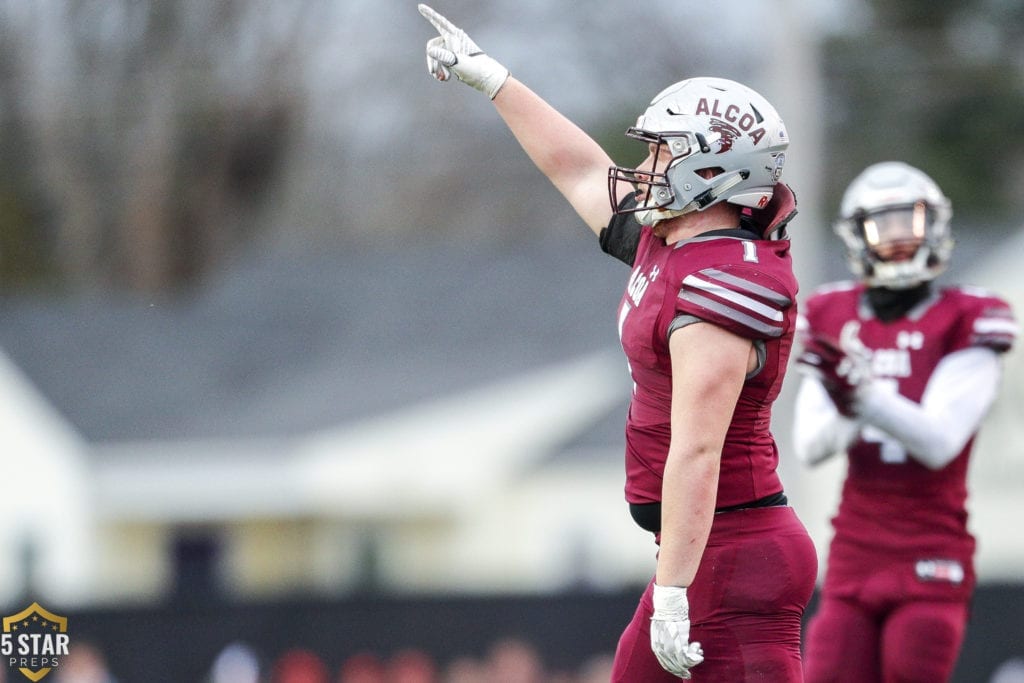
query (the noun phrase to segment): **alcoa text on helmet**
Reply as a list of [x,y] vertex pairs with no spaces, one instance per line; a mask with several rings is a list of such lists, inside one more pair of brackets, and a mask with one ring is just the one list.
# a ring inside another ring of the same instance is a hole
[[841,202],[840,215],[834,227],[846,246],[848,263],[852,272],[871,286],[901,289],[912,287],[934,278],[948,267],[954,242],[951,235],[950,224],[952,210],[950,201],[930,177],[918,169],[902,162],[889,161],[871,165],[854,179],[848,187]]
[[[764,208],[772,198],[774,188],[781,178],[789,139],[784,122],[771,104],[755,91],[739,83],[722,78],[698,77],[678,82],[659,93],[625,135],[652,145],[651,161],[640,168],[614,166],[609,171],[609,193],[613,211],[617,213],[635,213],[638,221],[650,225],[665,219],[704,209],[722,201],[756,209]],[[625,187],[632,187],[638,198],[638,206],[623,205]],[[716,168],[717,174],[706,178],[699,171]]]

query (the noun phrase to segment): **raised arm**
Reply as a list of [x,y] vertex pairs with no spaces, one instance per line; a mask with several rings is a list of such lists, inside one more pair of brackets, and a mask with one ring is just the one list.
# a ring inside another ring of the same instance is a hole
[[484,53],[468,35],[430,7],[420,4],[419,11],[437,30],[440,35],[427,42],[427,69],[438,81],[448,81],[453,74],[461,81],[488,95],[492,100],[499,114],[529,157],[566,199],[588,227],[597,234],[607,225],[612,213],[608,195],[608,168],[614,164],[605,151],[585,132],[518,80],[510,76],[505,67]]
[[574,209],[583,221],[597,234],[607,225],[612,214],[608,196],[608,169],[614,163],[600,146],[582,130],[518,80],[510,77],[494,99],[496,109],[532,161],[548,178]]

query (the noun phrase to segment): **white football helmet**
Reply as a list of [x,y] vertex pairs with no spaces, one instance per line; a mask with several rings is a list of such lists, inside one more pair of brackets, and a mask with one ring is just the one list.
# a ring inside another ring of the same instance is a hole
[[889,161],[871,165],[854,179],[845,191],[835,229],[846,245],[848,262],[852,272],[871,286],[901,289],[912,287],[934,278],[946,269],[950,259],[954,242],[950,231],[951,203],[932,179],[921,171],[905,163]]
[[[634,126],[626,131],[627,136],[655,146],[653,168],[632,168],[613,166],[609,171],[609,195],[614,213],[635,213],[638,222],[651,225],[661,220],[704,209],[722,201],[756,209],[763,209],[772,198],[774,187],[781,177],[789,138],[783,121],[772,105],[754,90],[731,80],[708,77],[686,79],[668,87],[656,96]],[[635,208],[622,209],[619,187],[628,182],[645,201]],[[664,146],[672,157],[665,168],[658,168],[659,153]],[[708,168],[721,168],[722,172],[706,180],[697,171]]]

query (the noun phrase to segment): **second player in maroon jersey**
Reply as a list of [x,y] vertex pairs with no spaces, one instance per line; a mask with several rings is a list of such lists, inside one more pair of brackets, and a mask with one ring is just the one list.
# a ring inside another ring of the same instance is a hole
[[1000,376],[999,356],[1011,348],[1018,329],[1008,304],[993,293],[970,287],[936,287],[931,280],[945,269],[952,249],[949,202],[930,178],[907,164],[888,162],[869,167],[847,189],[838,230],[848,247],[851,266],[859,280],[822,286],[805,303],[801,337],[806,347],[799,361],[810,370],[797,395],[795,437],[797,455],[811,464],[845,451],[848,465],[830,548],[820,608],[811,620],[805,657],[807,681],[946,681],[951,676],[965,631],[968,604],[975,582],[972,558],[976,542],[967,529],[967,471],[974,438],[996,394]]

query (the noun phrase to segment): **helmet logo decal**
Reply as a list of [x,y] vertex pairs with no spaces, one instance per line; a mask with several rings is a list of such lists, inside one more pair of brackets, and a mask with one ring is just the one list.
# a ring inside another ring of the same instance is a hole
[[716,118],[712,118],[711,123],[708,128],[711,132],[718,133],[720,137],[717,141],[719,148],[716,154],[720,154],[729,151],[732,147],[735,140],[741,136],[741,132],[735,127],[721,119]]
[[699,115],[703,114],[732,124],[741,131],[750,135],[752,143],[756,146],[765,134],[764,127],[754,127],[763,120],[757,112],[742,112],[739,106],[732,104],[726,105],[723,112],[721,100],[715,98],[710,104],[707,98],[701,97],[697,104],[695,114]]

